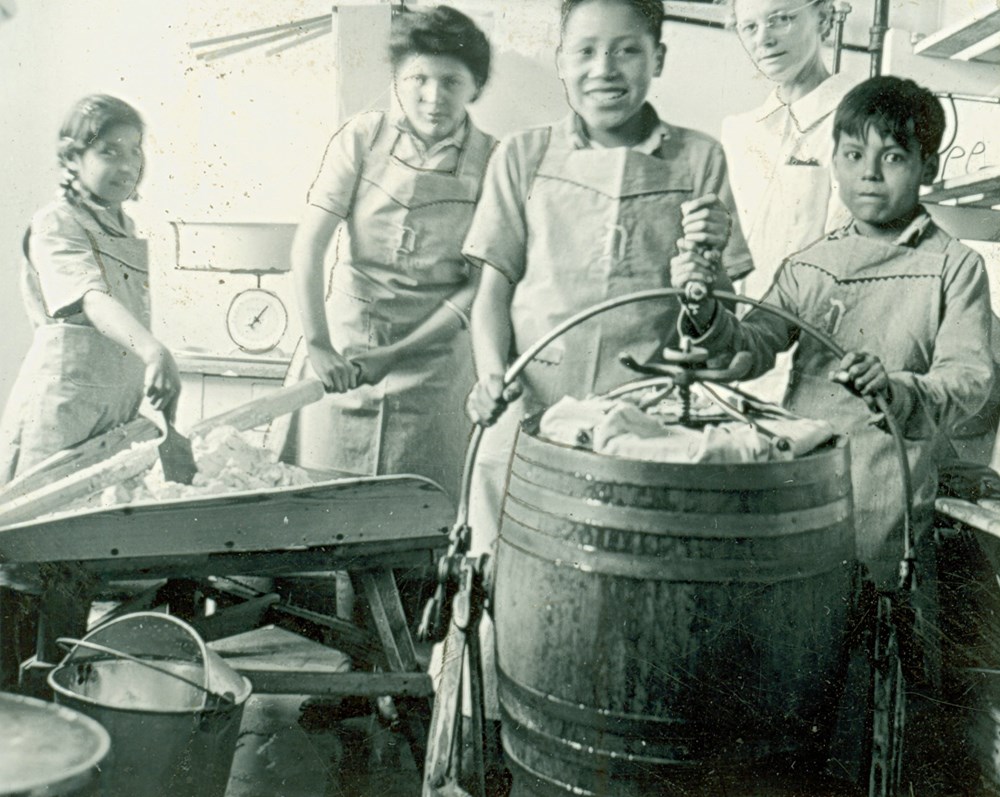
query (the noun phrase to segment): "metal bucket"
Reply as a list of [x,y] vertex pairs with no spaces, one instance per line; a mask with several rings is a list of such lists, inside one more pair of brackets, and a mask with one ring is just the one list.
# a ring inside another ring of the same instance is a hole
[[4,740],[0,747],[0,795],[8,797],[92,797],[97,794],[99,769],[108,755],[110,743],[108,732],[92,719],[70,709],[25,696],[0,693],[0,725]]
[[81,640],[64,640],[73,646],[66,658],[48,677],[58,702],[72,707],[100,722],[110,734],[112,749],[101,792],[106,797],[224,797],[245,705],[252,685],[207,648],[194,629],[182,621],[165,614],[149,612],[126,615],[97,628]]
[[614,458],[541,440],[531,420],[520,431],[512,461],[498,545],[494,603],[503,741],[519,795],[656,795],[691,772],[755,766],[770,758],[808,757],[824,747],[845,663],[847,617],[852,593],[854,541],[848,442],[844,439],[798,460],[772,463],[671,465]]

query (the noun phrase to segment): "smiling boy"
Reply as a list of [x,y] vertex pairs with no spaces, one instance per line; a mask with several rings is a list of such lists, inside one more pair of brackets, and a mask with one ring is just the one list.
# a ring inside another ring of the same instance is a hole
[[[488,168],[483,192],[462,252],[481,269],[481,283],[473,306],[471,327],[478,382],[467,403],[470,416],[479,423],[491,424],[504,409],[502,375],[509,361],[573,313],[613,296],[670,285],[670,263],[680,237],[720,251],[723,268],[714,283],[724,290],[753,267],[734,213],[721,146],[705,134],[666,124],[646,99],[651,83],[663,71],[665,48],[660,39],[664,13],[660,0],[565,0],[562,5],[561,42],[555,59],[572,113],[560,122],[511,135],[499,145]],[[565,395],[581,396],[606,390],[635,377],[618,362],[619,353],[626,350],[641,361],[657,355],[674,330],[677,305],[672,303],[603,315],[547,346],[523,375],[525,395],[516,412],[510,412],[485,434],[478,458],[472,498],[474,550],[488,550],[495,537],[510,451],[522,412],[552,403]]]

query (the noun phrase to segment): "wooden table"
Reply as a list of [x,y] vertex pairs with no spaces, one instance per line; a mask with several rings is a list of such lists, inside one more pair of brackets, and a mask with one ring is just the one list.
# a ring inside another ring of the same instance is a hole
[[[246,672],[258,693],[403,695],[427,698],[432,694],[431,678],[420,670],[392,569],[435,565],[438,553],[447,545],[447,530],[454,516],[452,505],[438,485],[417,476],[387,476],[328,480],[311,485],[202,498],[140,503],[110,509],[76,512],[0,527],[0,563],[15,563],[28,573],[63,564],[101,583],[119,579],[170,579],[167,587],[189,584],[220,576],[272,576],[346,570],[367,600],[365,607],[384,671],[363,676],[356,672],[332,672],[330,667],[284,667],[278,656],[270,669],[257,658]],[[194,618],[196,628],[201,623],[208,639],[250,629],[269,612],[324,626],[363,647],[365,632],[340,619],[284,605],[279,595],[245,593],[215,585],[232,599],[230,606],[210,617]],[[50,642],[64,632],[58,615],[65,598],[54,586],[41,595],[38,610],[41,625],[54,630],[39,635],[38,661],[54,662],[60,655]],[[146,595],[121,609],[138,610],[156,598]],[[0,647],[15,629],[0,621]]]

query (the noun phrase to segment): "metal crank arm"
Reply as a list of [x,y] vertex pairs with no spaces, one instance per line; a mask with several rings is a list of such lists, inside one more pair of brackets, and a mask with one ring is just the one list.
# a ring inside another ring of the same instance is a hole
[[[485,598],[483,575],[489,557],[484,556],[477,559],[465,557],[458,566],[459,590],[454,594],[448,633],[443,643],[441,679],[436,691],[430,726],[421,797],[486,797],[483,735],[485,720],[479,629]],[[470,772],[463,772],[464,724],[466,720],[462,714],[466,660],[468,664],[468,686],[471,703],[469,738],[472,742]]]

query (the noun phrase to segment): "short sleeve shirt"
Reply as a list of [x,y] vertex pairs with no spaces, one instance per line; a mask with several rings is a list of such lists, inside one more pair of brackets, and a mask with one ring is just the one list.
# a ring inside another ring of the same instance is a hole
[[27,237],[27,259],[22,274],[22,292],[29,319],[34,326],[65,322],[89,325],[82,311],[83,296],[90,290],[112,293],[91,242],[100,236],[135,237],[134,225],[127,216],[114,214],[103,208],[81,200],[78,207],[61,197],[37,212],[31,222]]
[[390,117],[381,112],[366,112],[354,116],[335,133],[328,145],[317,177],[309,191],[308,203],[342,218],[350,216],[365,159],[383,125],[392,124],[400,133],[393,147],[392,156],[412,167],[426,170],[454,172],[469,132],[469,121],[467,117],[452,135],[427,147],[414,132],[404,116]]
[[[580,133],[580,126],[574,114],[551,128],[536,128],[509,136],[500,142],[487,170],[483,192],[462,252],[474,263],[486,263],[502,272],[513,282],[519,281],[524,272],[530,232],[526,225],[525,206],[536,173],[544,156],[550,136],[567,136],[576,148],[591,146]],[[730,240],[723,254],[723,264],[731,279],[739,279],[754,268],[738,222],[727,176],[726,162],[721,146],[711,137],[693,130],[669,125],[658,118],[652,128],[653,133],[636,147],[640,151],[660,157],[685,159],[695,182],[694,197],[715,192],[731,211],[733,224]],[[571,236],[574,231],[566,229],[566,235]]]

